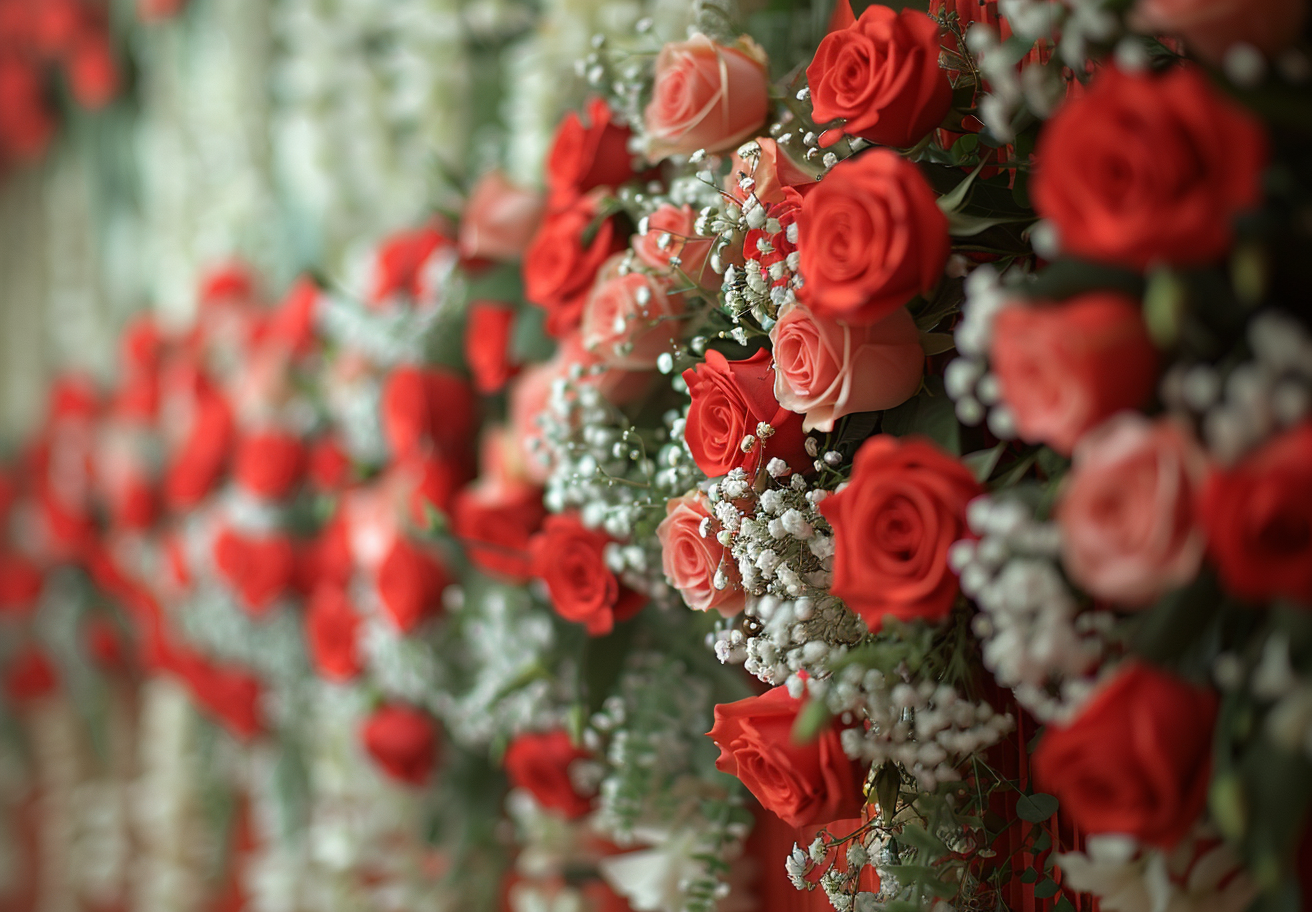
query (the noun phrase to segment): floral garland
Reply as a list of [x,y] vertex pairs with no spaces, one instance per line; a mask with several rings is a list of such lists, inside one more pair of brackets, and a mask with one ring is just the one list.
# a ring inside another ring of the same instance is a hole
[[[9,533],[0,562],[1,667],[16,729],[49,746],[41,720],[55,693],[86,694],[109,678],[153,707],[139,730],[146,777],[178,797],[158,812],[150,857],[157,890],[232,891],[263,908],[774,909],[1275,910],[1305,906],[1312,747],[1312,327],[1295,268],[1312,243],[1305,137],[1311,119],[1305,4],[961,2],[837,8],[749,14],[701,1],[686,40],[669,40],[651,19],[592,41],[577,69],[596,94],[554,128],[539,190],[494,168],[468,187],[459,210],[392,234],[339,283],[300,279],[274,304],[239,264],[206,277],[195,324],[175,331],[144,318],[127,329],[112,389],[64,379],[2,497]],[[174,698],[179,683],[217,727],[187,715]],[[76,809],[49,768],[60,826]]]

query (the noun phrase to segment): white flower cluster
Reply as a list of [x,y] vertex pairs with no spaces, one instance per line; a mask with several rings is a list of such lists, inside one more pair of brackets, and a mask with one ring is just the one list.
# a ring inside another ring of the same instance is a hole
[[478,593],[466,592],[461,610],[462,642],[468,654],[460,658],[468,663],[469,676],[459,693],[445,693],[428,681],[429,704],[445,723],[453,739],[467,745],[485,745],[500,737],[549,725],[560,719],[561,707],[569,706],[578,697],[569,684],[573,679],[568,666],[553,678],[543,670],[551,666],[547,655],[556,643],[550,617],[534,605],[528,592],[521,588],[497,587]]
[[1211,364],[1175,365],[1163,377],[1160,394],[1170,410],[1200,421],[1203,436],[1212,455],[1224,464],[1231,464],[1275,434],[1303,420],[1312,410],[1312,336],[1302,324],[1284,313],[1269,311],[1257,315],[1248,325],[1247,340],[1253,358],[1236,366],[1226,374]]
[[993,267],[987,264],[974,269],[965,279],[966,300],[962,308],[962,318],[954,331],[955,346],[959,354],[946,368],[944,376],[945,390],[954,401],[957,418],[965,425],[974,426],[986,420],[990,432],[1001,439],[1009,439],[1015,436],[1014,416],[1002,401],[1000,386],[996,376],[988,371],[988,354],[992,339],[994,319],[1010,303],[1011,297],[1003,286],[1002,279]]
[[978,539],[955,542],[948,554],[949,565],[960,577],[962,591],[976,602],[980,610],[971,626],[982,643],[984,664],[1003,686],[1012,687],[1020,704],[1044,722],[1061,720],[1074,711],[1092,689],[1091,671],[1097,667],[1103,652],[1102,636],[1114,621],[1112,614],[1081,610],[1059,568],[1060,532],[1056,524],[1037,521],[1029,508],[1019,498],[982,496],[972,501],[967,510],[968,524]]
[[[1247,681],[1253,696],[1271,706],[1264,719],[1265,729],[1272,742],[1291,752],[1300,752],[1312,759],[1312,677],[1300,675],[1294,670],[1290,654],[1290,643],[1287,634],[1278,631],[1265,642],[1259,661]],[[1221,686],[1232,689],[1243,685],[1242,669],[1237,656],[1230,654],[1218,660],[1217,677]]]
[[[1022,110],[1044,119],[1050,116],[1065,97],[1067,82],[1061,66],[1062,61],[1077,73],[1085,71],[1090,44],[1108,44],[1121,33],[1121,23],[1106,0],[1068,0],[1062,4],[1043,0],[999,0],[999,13],[1012,28],[1013,37],[1003,44],[993,28],[974,23],[965,32],[967,48],[974,56],[990,92],[979,101],[980,117],[994,137],[1003,142],[1014,141]],[[1125,39],[1125,50],[1117,53],[1128,64],[1144,65],[1148,58],[1137,38]],[[1027,56],[1035,54],[1035,49],[1057,49],[1056,59],[1042,63],[1034,59],[1019,69],[1016,64]]]
[[865,724],[846,728],[841,735],[844,752],[853,759],[866,761],[877,768],[887,761],[895,762],[911,775],[923,791],[933,792],[940,783],[959,780],[958,765],[969,755],[989,748],[1015,727],[1011,715],[997,713],[988,702],[965,699],[952,685],[927,679],[916,681],[910,674],[892,675],[854,663],[828,678],[812,678],[808,683],[812,698],[823,699],[833,714],[845,720],[862,720]]
[[[799,891],[815,890],[817,886],[824,891],[832,907],[840,912],[879,912],[888,903],[898,898],[902,885],[897,873],[897,867],[901,862],[895,853],[888,832],[878,827],[868,827],[844,837],[823,831],[805,848],[796,843],[785,861],[785,871],[791,883]],[[867,866],[873,866],[879,877],[879,891],[875,893],[859,890],[861,874]],[[846,868],[831,863],[833,853],[842,853]],[[817,878],[815,869],[822,864],[827,865]]]
[[726,663],[742,662],[747,671],[767,684],[785,684],[799,697],[804,685],[800,671],[812,676],[828,674],[829,663],[842,656],[848,646],[860,640],[866,633],[865,625],[839,600],[827,595],[817,594],[794,599],[779,598],[769,595],[747,600],[745,611],[747,632],[737,627],[722,629],[709,636],[719,660]]

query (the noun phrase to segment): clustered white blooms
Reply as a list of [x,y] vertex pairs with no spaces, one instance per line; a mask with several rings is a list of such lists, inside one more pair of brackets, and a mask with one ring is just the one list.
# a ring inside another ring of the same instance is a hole
[[1038,521],[1022,499],[1012,496],[981,496],[970,503],[966,520],[977,539],[958,541],[949,552],[948,563],[960,577],[962,590],[980,607],[971,627],[982,642],[984,663],[1002,685],[1012,688],[1019,703],[1043,721],[1060,721],[1073,713],[1090,693],[1094,683],[1090,677],[1103,655],[1103,637],[1115,619],[1107,612],[1083,611],[1059,569],[1060,532],[1055,523]]
[[1004,286],[1004,279],[991,265],[985,264],[974,269],[966,276],[964,287],[966,299],[962,306],[962,317],[954,331],[954,341],[958,356],[946,368],[944,378],[946,393],[954,400],[956,417],[966,426],[975,426],[986,420],[989,431],[1003,440],[1015,437],[1014,417],[1002,399],[998,378],[988,370],[988,353],[992,337],[994,320],[1011,298]]
[[1258,314],[1249,324],[1246,337],[1252,358],[1226,371],[1219,366],[1205,363],[1173,365],[1162,378],[1161,397],[1172,411],[1198,421],[1210,454],[1224,464],[1230,464],[1280,431],[1293,427],[1312,411],[1312,338],[1298,321],[1276,310]]
[[942,783],[961,779],[959,766],[965,759],[994,745],[1015,727],[1012,716],[998,712],[985,700],[974,701],[962,696],[951,684],[905,675],[889,674],[854,663],[826,679],[814,679],[809,685],[813,697],[824,700],[832,713],[847,720],[863,720],[863,724],[844,729],[841,738],[845,754],[854,759],[865,760],[877,768],[892,760],[912,776],[923,791],[932,792]]

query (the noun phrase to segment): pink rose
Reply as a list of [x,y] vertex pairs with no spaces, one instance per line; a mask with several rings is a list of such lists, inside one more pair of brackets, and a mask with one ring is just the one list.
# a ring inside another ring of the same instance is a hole
[[465,260],[515,261],[522,257],[540,222],[545,204],[541,193],[512,184],[501,170],[493,170],[484,174],[475,185],[466,204],[458,233],[458,251]]
[[[678,590],[691,608],[702,611],[716,610],[725,617],[731,617],[743,608],[745,598],[736,562],[711,531],[706,538],[701,535],[701,523],[710,515],[708,500],[700,491],[667,501],[667,515],[658,526],[656,533],[661,546],[663,572],[668,582]],[[718,569],[722,570],[726,583],[724,589],[717,589],[713,583]]]
[[[712,291],[721,286],[721,277],[710,269],[708,262],[713,243],[712,239],[698,236],[695,230],[696,217],[691,207],[686,204],[680,207],[665,203],[647,218],[646,234],[634,235],[632,245],[634,252],[643,263],[662,274],[682,274],[699,286]],[[677,269],[670,264],[673,257],[679,260]]]
[[1271,56],[1297,41],[1307,15],[1307,3],[1303,0],[1138,0],[1131,12],[1131,24],[1143,31],[1176,35],[1184,39],[1189,50],[1212,63],[1220,63],[1227,50],[1235,44],[1246,43]]
[[837,419],[852,413],[888,409],[903,403],[918,390],[923,374],[925,358],[914,321],[904,306],[869,326],[853,326],[834,318],[815,314],[804,304],[785,305],[771,333],[775,362],[775,394],[781,406],[805,415],[803,429],[831,432]]
[[1140,607],[1168,590],[1192,581],[1199,569],[1205,548],[1205,536],[1197,521],[1195,502],[1207,471],[1207,459],[1186,428],[1167,419],[1151,421],[1136,412],[1123,412],[1112,417],[1082,438],[1074,452],[1073,465],[1055,514],[1063,534],[1063,562],[1072,579],[1093,596]]
[[656,60],[654,94],[644,113],[649,155],[654,161],[676,154],[690,154],[702,148],[713,153],[730,149],[753,137],[766,120],[769,104],[764,53],[748,38],[742,38],[732,47],[721,46],[700,33],[686,41],[666,44]]
[[1063,454],[1069,454],[1084,433],[1119,410],[1136,408],[1151,394],[1157,379],[1158,356],[1143,319],[1138,301],[1112,291],[1092,291],[1056,304],[1015,305],[1004,308],[995,319],[990,356],[1003,399],[1013,412],[1018,436],[1029,443],[1045,443]]
[[[735,151],[731,160],[731,169],[724,181],[724,191],[743,203],[752,195],[765,206],[783,202],[785,198],[784,190],[791,187],[803,194],[817,183],[816,175],[794,161],[781,150],[773,139],[762,137],[755,139],[758,150],[754,155],[749,152],[746,160]],[[751,178],[754,183],[750,192],[744,190],[740,182],[743,176]]]
[[585,307],[581,329],[582,347],[608,367],[630,370],[648,370],[654,368],[661,353],[670,352],[680,333],[680,322],[676,319],[684,310],[682,294],[667,294],[667,283],[646,273],[633,271],[621,275],[622,256],[615,256],[599,270],[597,281]]

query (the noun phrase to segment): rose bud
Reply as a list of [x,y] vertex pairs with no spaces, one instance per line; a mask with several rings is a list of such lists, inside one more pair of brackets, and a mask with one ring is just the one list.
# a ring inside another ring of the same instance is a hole
[[362,621],[345,592],[331,585],[317,588],[310,600],[306,616],[306,633],[310,655],[316,668],[325,679],[333,681],[345,681],[354,678],[362,669],[363,663],[358,644],[358,639]]
[[853,24],[825,35],[806,71],[815,122],[820,125],[843,119],[842,132],[885,146],[906,147],[914,145],[942,123],[951,108],[952,88],[947,75],[938,62],[942,37],[937,23],[924,13],[910,9],[897,12],[882,5],[869,6]]
[[400,782],[416,786],[425,785],[437,761],[437,731],[431,717],[421,710],[400,704],[390,704],[375,710],[362,728],[362,738],[365,748],[387,775]]
[[376,254],[372,287],[369,294],[369,303],[374,307],[381,307],[397,297],[419,300],[426,297],[429,291],[424,269],[435,254],[452,246],[452,242],[437,223],[419,228],[395,233],[382,242]]
[[1008,306],[995,318],[990,356],[1003,399],[1013,414],[1018,435],[1029,443],[1045,443],[1063,454],[1069,454],[1084,433],[1119,410],[1135,408],[1151,395],[1156,382],[1158,357],[1143,320],[1138,302],[1116,292],[1090,292],[1056,305]]
[[1084,436],[1075,448],[1071,471],[1064,484],[1055,517],[1062,531],[1062,561],[1071,578],[1092,596],[1140,608],[1165,592],[1189,582],[1199,573],[1205,542],[1195,506],[1207,469],[1207,458],[1187,428],[1167,419],[1152,421],[1133,411],[1117,414]]
[[833,591],[873,630],[878,630],[887,615],[905,621],[918,619],[933,623],[947,618],[959,592],[958,580],[946,562],[947,549],[966,534],[966,505],[982,491],[970,471],[961,463],[923,439],[878,435],[866,441],[856,453],[850,481],[844,489],[820,502],[819,511],[834,529]]
[[586,528],[576,514],[558,514],[547,517],[540,532],[530,540],[529,550],[533,575],[546,583],[554,609],[565,620],[583,624],[590,636],[603,636],[612,632],[615,622],[632,618],[645,605],[645,597],[623,585],[606,563],[604,549],[613,540],[603,533]]
[[306,459],[304,447],[296,435],[275,430],[267,430],[245,436],[238,444],[235,460],[235,477],[238,484],[248,492],[266,500],[280,500],[288,495],[303,475]]
[[701,33],[685,41],[668,43],[662,49],[656,61],[653,96],[644,113],[649,155],[654,161],[678,154],[687,155],[702,149],[712,153],[730,150],[751,138],[764,126],[769,110],[768,79],[763,51],[748,38],[742,37],[732,46],[719,45]]
[[278,598],[290,591],[296,575],[296,562],[294,549],[290,540],[284,535],[245,536],[225,527],[216,537],[213,546],[213,558],[217,572],[237,593],[244,607],[254,614],[261,615],[271,608]]
[[1049,725],[1033,756],[1033,771],[1038,784],[1058,798],[1063,814],[1086,834],[1124,833],[1146,844],[1166,850],[1173,848],[1194,826],[1205,807],[1211,771],[1211,741],[1219,703],[1216,693],[1136,662],[1129,662],[1065,725]]
[[904,307],[875,323],[857,327],[833,318],[816,314],[803,304],[790,304],[780,310],[778,321],[770,331],[775,361],[775,395],[781,405],[804,416],[803,429],[833,432],[836,420],[851,413],[883,410],[895,407],[915,394],[923,377],[925,357],[914,320]]
[[474,396],[466,382],[450,371],[440,368],[423,368],[407,365],[393,369],[384,382],[381,405],[382,429],[394,459],[405,459],[426,455],[431,451],[458,460],[470,457],[470,443],[476,423]]
[[947,219],[937,204],[937,197],[917,167],[891,150],[877,149],[837,164],[820,184],[805,196],[798,220],[799,268],[806,281],[800,297],[815,312],[861,324],[877,322],[919,295],[932,291],[939,281],[950,251]]
[[1195,67],[1177,67],[1160,76],[1123,73],[1110,67],[1099,72],[1084,95],[1065,104],[1047,124],[1038,141],[1031,191],[1036,211],[1055,225],[1062,253],[1142,270],[1156,263],[1185,266],[1205,264],[1224,255],[1232,245],[1234,216],[1258,204],[1268,148],[1263,127],[1254,117],[1219,95]]
[[[704,363],[682,373],[692,399],[685,428],[685,440],[698,467],[709,477],[723,476],[735,468],[742,468],[750,477],[771,458],[780,458],[798,472],[810,470],[813,460],[806,453],[802,418],[779,404],[774,395],[773,365],[770,353],[763,348],[747,360],[730,362],[720,352],[709,350]],[[770,426],[769,436],[759,436],[762,423]]]
[[[759,137],[754,140],[755,150],[750,145],[745,148],[746,159],[737,151],[732,155],[730,173],[725,177],[723,190],[741,204],[753,196],[763,205],[767,206],[784,201],[784,189],[793,188],[803,196],[817,185],[816,175],[791,159],[774,140],[767,137]],[[744,189],[741,182],[743,176],[752,179],[750,191]]]
[[1230,469],[1217,471],[1206,483],[1200,510],[1208,536],[1208,550],[1227,589],[1245,599],[1290,598],[1312,608],[1312,423],[1305,422],[1271,440]]
[[522,257],[542,217],[545,205],[540,192],[514,185],[501,170],[494,170],[484,173],[473,187],[461,217],[456,247],[462,259],[468,261],[514,262]]
[[377,571],[377,589],[384,613],[400,632],[411,632],[422,620],[440,612],[442,593],[451,582],[448,572],[436,556],[398,536],[384,557]]
[[802,745],[792,742],[792,730],[803,703],[789,695],[786,687],[779,686],[761,695],[714,707],[714,725],[708,734],[721,752],[715,768],[739,778],[764,807],[793,828],[857,815],[865,803],[861,790],[861,771],[842,750],[837,726],[824,729],[814,742]]
[[540,806],[560,813],[568,819],[576,819],[587,814],[592,805],[592,795],[578,791],[570,775],[570,766],[578,761],[590,759],[591,754],[572,745],[568,734],[563,729],[549,732],[522,734],[513,739],[505,752],[503,763],[512,786],[530,791]]
[[[660,543],[663,572],[668,583],[678,590],[690,608],[701,611],[716,610],[724,617],[731,617],[743,609],[745,598],[737,564],[726,547],[719,543],[713,535],[703,536],[701,532],[702,523],[710,514],[709,504],[704,494],[694,492],[666,502],[666,516],[657,527],[656,534]],[[722,574],[723,588],[715,586],[717,573]]]
[[465,360],[473,377],[474,386],[480,393],[491,394],[500,390],[518,372],[518,365],[512,360],[511,351],[515,312],[513,305],[495,301],[478,300],[470,303],[464,338]]

